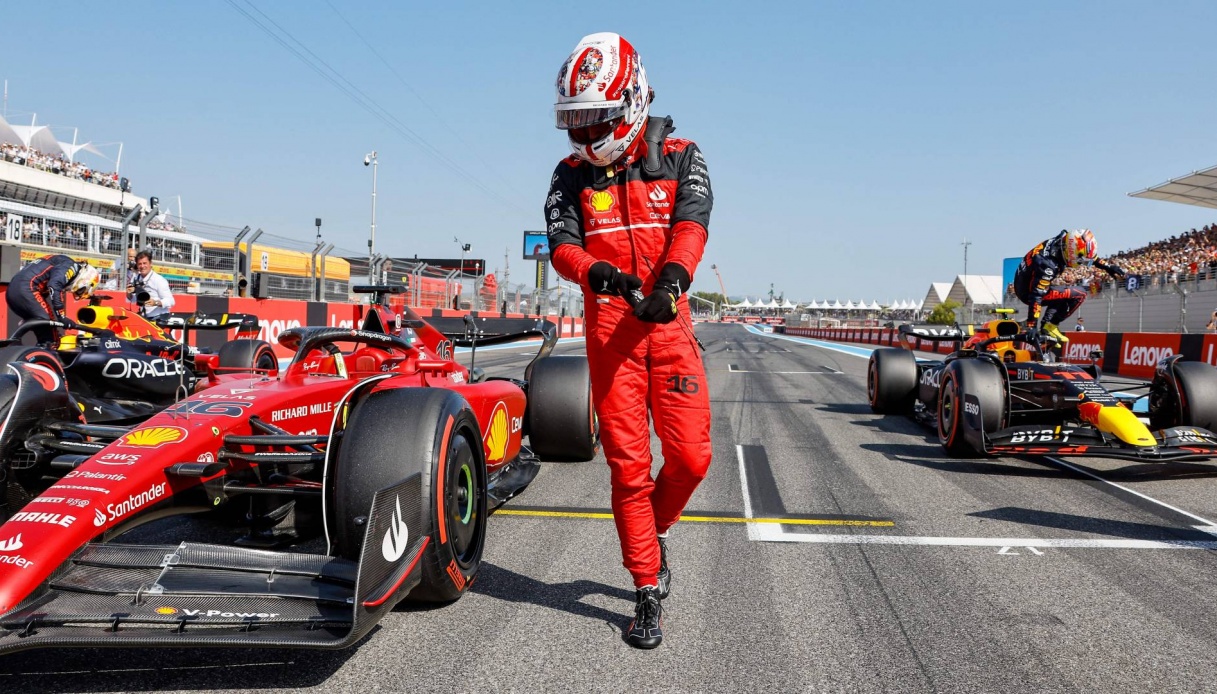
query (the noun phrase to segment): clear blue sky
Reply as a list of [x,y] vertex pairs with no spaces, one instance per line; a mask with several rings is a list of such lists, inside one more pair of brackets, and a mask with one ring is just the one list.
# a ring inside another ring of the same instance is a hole
[[969,273],[1001,274],[1000,262],[1064,227],[1091,227],[1105,251],[1123,249],[1217,220],[1217,210],[1129,198],[1126,193],[1217,163],[1217,101],[1211,56],[1217,2],[1076,2],[490,3],[232,2],[270,27],[267,16],[304,46],[278,35],[302,53],[309,51],[385,111],[394,127],[375,117],[262,31],[226,0],[200,2],[15,3],[5,8],[7,39],[0,76],[9,82],[8,113],[39,113],[39,123],[80,127],[83,139],[124,142],[123,169],[140,195],[157,195],[171,207],[181,194],[186,218],[239,227],[246,224],[306,242],[322,216],[324,237],[356,252],[367,250],[372,172],[361,164],[370,149],[380,152],[376,250],[397,255],[457,257],[456,235],[495,268],[510,254],[512,284],[531,281],[531,262],[521,261],[521,230],[544,228],[541,210],[553,166],[567,151],[564,136],[552,126],[553,79],[563,59],[584,33],[621,32],[638,48],[657,94],[652,113],[673,115],[680,135],[698,140],[710,165],[716,199],[708,249],[694,289],[717,289],[709,264],[718,264],[730,295],[757,295],[773,287],[794,300],[922,298],[931,281],[948,281],[963,271],[962,239],[970,238]]

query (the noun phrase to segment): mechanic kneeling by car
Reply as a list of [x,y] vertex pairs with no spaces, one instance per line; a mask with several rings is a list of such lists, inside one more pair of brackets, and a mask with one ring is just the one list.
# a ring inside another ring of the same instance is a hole
[[[655,648],[662,640],[660,618],[672,577],[667,565],[667,536],[709,468],[711,455],[708,387],[685,293],[704,251],[713,198],[705,162],[695,142],[669,137],[674,128],[670,117],[648,117],[653,96],[643,67],[632,45],[616,33],[599,33],[584,37],[562,66],[557,79],[556,126],[567,132],[572,153],[554,171],[545,210],[552,264],[559,273],[583,286],[586,307],[586,343],[595,409],[599,418],[604,453],[611,472],[613,513],[626,569],[631,573],[636,591],[635,617],[626,632],[627,643],[638,648]],[[664,465],[653,479],[648,409],[661,442]]]

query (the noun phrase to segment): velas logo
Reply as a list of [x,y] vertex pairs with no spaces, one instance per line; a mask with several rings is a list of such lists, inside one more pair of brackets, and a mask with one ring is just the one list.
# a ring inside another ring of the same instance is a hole
[[504,460],[509,438],[509,427],[506,405],[501,401],[496,404],[490,418],[490,422],[484,437],[487,463],[496,463]]
[[186,430],[179,427],[152,427],[145,429],[141,429],[123,436],[119,441],[119,445],[127,447],[148,448],[156,448],[166,444],[184,440],[187,436]]
[[604,190],[593,193],[590,197],[589,202],[593,210],[598,213],[609,212],[615,205],[616,201],[611,192]]
[[403,515],[400,506],[400,497],[395,497],[395,510],[391,518],[389,527],[382,540],[382,555],[387,562],[396,562],[406,552],[408,541],[408,528],[403,519]]

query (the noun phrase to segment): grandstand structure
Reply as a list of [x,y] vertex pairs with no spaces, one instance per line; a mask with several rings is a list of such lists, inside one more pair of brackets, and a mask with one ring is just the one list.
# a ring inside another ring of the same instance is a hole
[[[406,302],[417,308],[459,308],[489,309],[503,304],[493,277],[463,278],[465,286],[448,271],[402,260],[369,268],[366,260],[351,262],[338,255],[321,254],[322,244],[302,243],[291,239],[256,233],[202,222],[188,223],[179,216],[176,224],[158,210],[156,199],[134,195],[128,181],[116,173],[98,173],[76,159],[81,152],[104,156],[92,143],[62,142],[33,116],[29,125],[17,125],[0,118],[0,281],[6,281],[22,266],[51,254],[64,254],[99,268],[104,288],[117,288],[124,281],[124,232],[127,248],[142,248],[152,253],[154,269],[168,280],[174,292],[343,302],[357,300],[350,286],[371,281],[406,285]],[[541,295],[527,305],[548,306],[549,298]],[[461,302],[462,288],[470,300]]]

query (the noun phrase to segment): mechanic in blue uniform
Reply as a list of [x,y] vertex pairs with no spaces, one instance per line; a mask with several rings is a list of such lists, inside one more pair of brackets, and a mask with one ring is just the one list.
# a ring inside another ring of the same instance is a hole
[[[77,328],[77,323],[66,315],[65,292],[71,292],[78,300],[92,295],[99,280],[99,271],[87,263],[79,263],[65,255],[52,255],[24,267],[15,274],[10,282],[6,295],[8,306],[22,321],[35,320],[54,320],[64,324],[65,328]],[[40,344],[54,344],[57,340],[53,328],[39,326],[32,330]]]
[[1040,243],[1027,253],[1017,269],[1013,283],[1016,297],[1028,306],[1028,332],[1038,329],[1063,346],[1069,339],[1057,328],[1061,322],[1079,309],[1087,296],[1087,291],[1081,287],[1053,284],[1064,269],[1092,265],[1115,277],[1122,277],[1126,273],[1120,268],[1097,260],[1097,243],[1092,230],[1063,230],[1056,236]]

